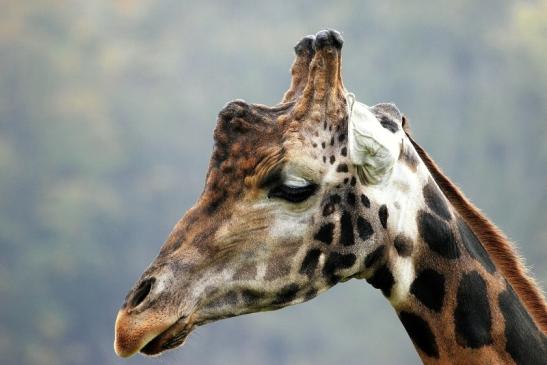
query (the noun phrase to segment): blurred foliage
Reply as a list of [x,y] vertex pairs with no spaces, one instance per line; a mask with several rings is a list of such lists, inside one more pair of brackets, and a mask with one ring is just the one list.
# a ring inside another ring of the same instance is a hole
[[547,72],[547,1],[452,1],[424,2],[301,1],[260,3],[240,1],[210,2],[130,0],[104,1],[19,0],[1,4],[0,25],[0,364],[87,364],[146,363],[247,364],[418,363],[417,356],[396,317],[380,295],[361,282],[341,285],[307,304],[272,313],[247,316],[206,326],[191,338],[187,347],[157,359],[117,360],[112,349],[114,318],[127,290],[152,259],[171,227],[200,193],[212,144],[212,131],[217,111],[229,100],[237,98],[268,104],[277,103],[288,84],[293,45],[301,36],[328,27],[341,30],[345,37],[344,73],[347,87],[369,104],[392,100],[409,116],[415,136],[474,201],[517,242],[540,282],[547,282]]

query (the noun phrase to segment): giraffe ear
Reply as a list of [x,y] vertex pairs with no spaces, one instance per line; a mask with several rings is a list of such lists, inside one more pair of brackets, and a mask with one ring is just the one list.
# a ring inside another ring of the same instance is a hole
[[349,156],[352,162],[355,166],[359,177],[363,184],[373,185],[382,183],[388,179],[391,174],[393,167],[399,156],[400,150],[400,138],[397,133],[385,127],[369,107],[355,100],[355,96],[351,93],[346,96],[348,108],[348,142]]

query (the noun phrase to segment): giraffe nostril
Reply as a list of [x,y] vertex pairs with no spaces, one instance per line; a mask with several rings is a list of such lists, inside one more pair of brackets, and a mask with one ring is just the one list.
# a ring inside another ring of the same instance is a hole
[[137,306],[144,301],[144,300],[148,295],[149,294],[153,284],[155,283],[156,279],[152,277],[153,278],[149,278],[142,281],[134,292],[134,293],[129,303],[130,307],[135,307]]

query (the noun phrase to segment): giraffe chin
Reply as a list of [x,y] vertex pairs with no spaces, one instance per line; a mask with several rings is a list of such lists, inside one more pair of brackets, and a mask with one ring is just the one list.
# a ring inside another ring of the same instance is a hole
[[188,336],[197,325],[196,323],[189,322],[187,317],[182,317],[175,323],[155,337],[139,350],[140,353],[149,356],[159,355],[165,351],[173,349],[183,345]]

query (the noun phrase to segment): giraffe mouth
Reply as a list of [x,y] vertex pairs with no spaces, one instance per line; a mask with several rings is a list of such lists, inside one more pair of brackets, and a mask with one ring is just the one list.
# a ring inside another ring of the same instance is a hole
[[165,351],[170,350],[183,345],[188,336],[191,332],[198,324],[191,321],[187,316],[183,316],[172,325],[148,342],[145,346],[140,349],[140,353],[151,356],[157,355]]

